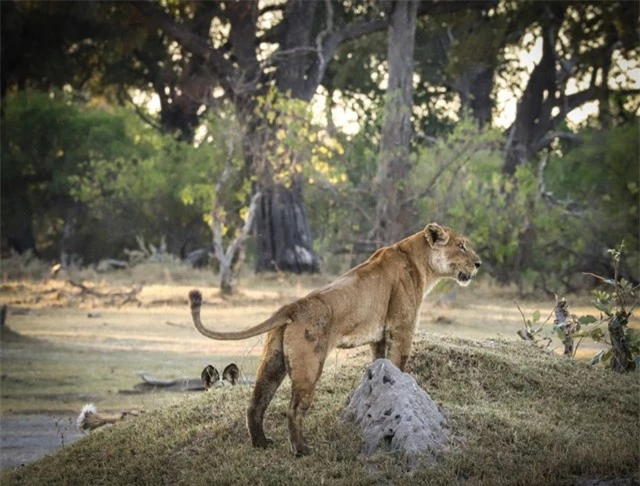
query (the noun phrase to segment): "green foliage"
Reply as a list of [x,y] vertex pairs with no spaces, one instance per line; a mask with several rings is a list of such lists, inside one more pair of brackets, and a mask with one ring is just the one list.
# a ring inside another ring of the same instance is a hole
[[639,179],[636,156],[638,152],[637,125],[621,127],[603,136],[607,142],[601,147],[587,137],[584,147],[580,146],[561,158],[556,156],[545,166],[520,166],[512,178],[501,173],[503,162],[501,134],[491,131],[481,131],[471,122],[462,120],[449,136],[417,151],[411,183],[417,198],[421,221],[441,221],[466,233],[482,256],[487,270],[502,283],[518,283],[521,292],[532,285],[545,290],[564,288],[575,289],[585,285],[578,272],[591,268],[608,268],[605,251],[612,239],[623,235],[630,243],[629,264],[623,267],[624,274],[636,280],[640,277],[637,272],[639,259],[637,185],[632,182]]
[[565,216],[561,209],[550,205],[540,197],[536,175],[532,167],[520,167],[513,178],[501,174],[502,163],[501,135],[495,131],[480,131],[473,122],[465,120],[458,124],[450,136],[418,151],[412,179],[421,221],[441,221],[467,234],[482,257],[488,272],[503,283],[517,282],[523,290],[525,285],[542,284],[570,275],[576,262],[574,255],[579,252],[582,241],[570,236],[578,223]]
[[[13,214],[12,209],[18,199],[32,209],[37,240],[47,256],[56,257],[63,240],[66,252],[79,254],[88,261],[120,255],[127,246],[134,247],[136,235],[155,241],[164,235],[171,251],[177,252],[187,237],[207,231],[202,218],[203,207],[210,203],[212,193],[203,194],[202,184],[211,185],[213,168],[212,153],[206,146],[194,147],[165,136],[142,124],[137,115],[122,109],[76,105],[63,93],[46,94],[34,91],[22,91],[6,99],[3,126],[2,149],[3,198],[2,215],[3,231],[7,233],[18,218],[25,218],[24,214]],[[183,193],[188,185],[192,186],[191,206],[183,201]]]
[[[592,136],[590,131],[584,132],[584,144],[576,147],[561,147],[563,152],[556,152],[545,162],[519,167],[513,178],[503,175],[503,134],[495,130],[480,130],[472,120],[462,119],[449,134],[415,147],[412,154],[412,175],[408,181],[418,212],[413,231],[419,230],[427,221],[438,221],[466,233],[483,259],[483,269],[502,283],[517,283],[522,294],[534,288],[546,291],[578,290],[587,284],[579,273],[588,269],[608,271],[609,265],[605,252],[613,238],[623,234],[630,243],[630,251],[622,270],[628,280],[637,280],[638,257],[637,228],[638,206],[633,197],[638,166],[634,158],[638,151],[635,128],[624,126]],[[349,249],[355,241],[366,240],[376,202],[372,197],[376,174],[377,138],[379,128],[365,129],[343,141],[346,154],[329,159],[329,165],[344,170],[347,179],[331,184],[331,191],[318,185],[307,188],[305,196],[310,203],[310,215],[320,253],[338,249]],[[599,147],[599,139],[609,142]]]
[[335,157],[343,154],[344,150],[340,142],[329,134],[313,120],[313,115],[309,103],[302,100],[293,98],[287,93],[281,93],[273,87],[263,96],[256,97],[255,116],[262,121],[257,129],[261,136],[261,145],[253,148],[256,161],[258,181],[262,184],[280,184],[288,187],[305,175],[312,183],[318,178],[334,184],[344,179],[342,171],[332,163]]
[[[172,204],[182,203],[186,207],[193,205],[197,206],[199,212],[209,208],[212,196],[212,186],[211,182],[213,170],[212,155],[206,144],[196,147],[177,141],[171,136],[163,136],[151,129],[137,124],[127,136],[133,139],[130,153],[125,156],[112,158],[91,156],[86,172],[74,176],[74,188],[70,193],[75,199],[86,204],[97,214],[104,218],[112,210],[111,201],[118,201],[122,205],[141,212],[150,217],[158,208],[158,203],[166,201]],[[129,121],[133,124],[138,121],[132,117]],[[123,116],[134,117],[135,115],[123,113]]]
[[545,175],[549,191],[573,206],[586,208],[581,223],[580,238],[584,239],[584,245],[580,249],[585,261],[584,268],[598,269],[601,273],[609,273],[606,249],[615,247],[623,238],[629,252],[619,271],[628,279],[640,280],[640,235],[638,231],[640,224],[639,198],[640,168],[637,157],[640,152],[639,125],[636,118],[630,123],[607,130],[586,129],[580,133],[584,141],[576,145],[564,144],[551,159]]
[[38,191],[46,191],[51,195],[62,194],[71,187],[70,175],[80,172],[86,167],[88,156],[113,158],[121,155],[127,150],[123,146],[125,135],[124,119],[112,116],[107,110],[82,110],[72,104],[68,97],[61,92],[49,94],[33,91],[23,91],[11,96],[6,104],[3,122],[2,153],[2,172],[5,179],[28,179],[47,184],[37,188]]
[[[617,371],[634,370],[640,360],[640,333],[627,326],[637,302],[636,292],[638,288],[625,279],[619,277],[619,269],[622,262],[622,256],[625,246],[623,241],[618,248],[608,250],[614,270],[613,278],[605,278],[597,275],[593,275],[607,286],[602,290],[594,289],[592,305],[601,312],[599,319],[590,315],[582,317],[580,322],[592,326],[581,331],[578,335],[582,337],[588,337],[598,342],[603,341],[610,347],[592,358],[591,364],[611,362],[612,368]],[[609,341],[605,341],[605,334],[599,326],[606,324],[609,332]]]
[[[570,339],[572,347],[571,357],[574,357],[583,339],[587,338],[599,343],[606,344],[605,348],[592,357],[590,364],[611,363],[614,370],[619,371],[634,370],[640,360],[640,333],[627,326],[637,302],[636,292],[639,286],[635,286],[623,278],[619,278],[618,271],[622,258],[624,242],[617,249],[609,249],[608,253],[611,258],[614,270],[614,278],[607,278],[592,274],[588,274],[603,282],[606,287],[602,289],[593,289],[592,306],[601,313],[598,318],[592,315],[577,316],[566,312],[566,321],[557,319],[551,329],[561,340]],[[534,311],[532,319],[526,319],[519,307],[526,329],[517,332],[522,339],[534,341],[538,343],[543,339],[551,341],[549,335],[541,339],[543,327],[549,319],[534,330],[533,325],[539,320],[540,314],[539,310]],[[554,311],[561,305],[568,309],[565,299],[559,299],[556,304]],[[573,348],[574,338],[580,339]],[[602,328],[607,325],[608,335]],[[615,364],[613,358],[618,359],[619,363]]]

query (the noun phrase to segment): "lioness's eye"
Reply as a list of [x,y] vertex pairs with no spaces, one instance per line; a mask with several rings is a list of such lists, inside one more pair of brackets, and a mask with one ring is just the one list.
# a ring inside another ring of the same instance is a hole
[[464,244],[465,243],[460,243],[458,246],[461,250],[466,252],[466,248]]

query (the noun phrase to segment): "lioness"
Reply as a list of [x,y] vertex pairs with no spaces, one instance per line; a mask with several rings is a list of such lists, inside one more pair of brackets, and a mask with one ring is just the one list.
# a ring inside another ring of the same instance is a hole
[[313,449],[303,441],[302,420],[312,401],[314,391],[328,353],[334,347],[349,348],[370,343],[373,360],[386,357],[402,370],[406,367],[423,298],[442,277],[454,278],[462,287],[468,285],[482,263],[463,235],[449,228],[432,223],[423,230],[391,246],[379,249],[365,262],[349,271],[332,283],[292,303],[283,306],[264,322],[252,328],[238,332],[217,332],[206,328],[200,320],[201,294],[197,289],[189,293],[192,316],[195,326],[203,335],[216,340],[238,340],[269,332],[257,374],[252,399],[247,412],[248,429],[254,446],[264,448],[272,441],[265,436],[263,426],[264,413],[287,372],[292,382],[292,395],[288,412],[288,421],[291,449],[296,456],[309,454]]

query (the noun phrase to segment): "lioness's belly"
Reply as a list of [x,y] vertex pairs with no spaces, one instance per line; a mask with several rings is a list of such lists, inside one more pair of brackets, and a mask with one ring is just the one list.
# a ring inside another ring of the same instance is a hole
[[336,346],[342,349],[346,349],[355,347],[380,341],[383,339],[383,325],[370,325],[359,326],[347,334],[339,337]]

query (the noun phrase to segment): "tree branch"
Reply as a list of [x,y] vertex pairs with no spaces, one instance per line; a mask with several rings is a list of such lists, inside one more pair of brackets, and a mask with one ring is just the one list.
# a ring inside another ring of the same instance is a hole
[[324,63],[320,62],[316,62],[311,68],[308,75],[308,81],[305,90],[305,99],[310,99],[313,95],[323,77],[330,62],[339,46],[347,41],[355,39],[368,34],[386,29],[387,25],[386,19],[379,18],[374,20],[355,22],[333,32],[327,36],[318,51],[318,59],[325,59]]
[[576,217],[582,217],[584,213],[584,209],[574,201],[568,199],[564,200],[557,199],[552,193],[546,190],[546,185],[544,179],[544,174],[549,158],[549,154],[547,153],[544,159],[540,163],[538,168],[537,185],[538,191],[540,198],[548,203],[561,207],[569,216]]
[[568,113],[577,108],[583,104],[596,98],[602,88],[597,87],[592,84],[589,88],[570,95],[561,97],[558,104],[560,110],[557,115],[550,119],[550,128],[554,128],[560,122],[565,118]]
[[121,87],[118,90],[117,95],[120,101],[120,102],[124,103],[125,101],[131,103],[137,115],[146,123],[158,132],[162,132],[162,126],[154,120],[134,102],[131,96],[125,88]]
[[238,235],[229,245],[226,252],[226,258],[230,260],[232,259],[238,247],[244,245],[244,244],[252,227],[256,212],[258,207],[258,203],[262,195],[261,191],[257,191],[253,196],[250,202],[247,214],[243,226]]
[[582,142],[583,140],[581,136],[577,134],[570,132],[558,131],[554,131],[547,134],[542,138],[538,141],[534,147],[534,153],[539,151],[547,147],[556,139],[562,139],[571,141],[576,142]]
[[[413,194],[404,199],[401,204],[404,205],[413,201],[425,198],[432,190],[441,175],[457,162],[459,162],[458,166],[454,169],[454,173],[457,173],[464,164],[475,154],[474,150],[466,151],[471,147],[471,142],[469,139],[465,144],[460,151],[453,156],[450,160],[441,165],[431,179],[419,193]],[[460,159],[460,157],[463,153],[467,152],[464,158]]]
[[[322,46],[323,40],[334,31],[333,18],[334,12],[331,4],[331,0],[325,0],[326,16],[327,16],[326,27],[316,36],[316,43],[318,62],[318,67],[316,75],[326,72],[326,66],[329,61],[324,55],[324,50]],[[321,77],[315,80],[316,87],[321,83]]]
[[230,88],[229,81],[232,79],[234,70],[229,62],[224,57],[222,52],[211,47],[208,39],[204,39],[195,34],[189,29],[189,25],[179,23],[157,4],[150,0],[145,1],[133,1],[129,3],[146,17],[166,34],[175,40],[183,47],[193,53],[202,57],[218,74],[221,82],[226,88]]
[[[372,218],[370,212],[355,202],[355,198],[343,195],[322,175],[318,173],[316,176],[322,183],[314,184],[318,188],[330,192],[334,198],[340,199],[342,203],[350,206],[354,209],[359,212],[362,217],[370,224],[372,223]],[[368,192],[364,191],[362,192],[368,194]]]
[[447,13],[455,13],[464,10],[485,10],[496,7],[498,4],[498,0],[477,0],[471,1],[461,0],[449,0],[447,1],[420,1],[418,7],[417,16],[446,14]]

